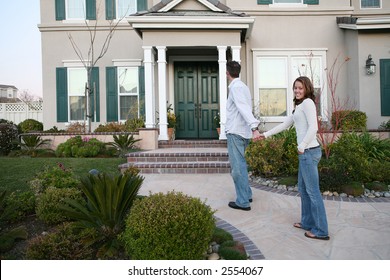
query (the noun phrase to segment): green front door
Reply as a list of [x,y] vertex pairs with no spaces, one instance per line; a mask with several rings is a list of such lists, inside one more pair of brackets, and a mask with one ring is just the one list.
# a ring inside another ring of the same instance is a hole
[[174,88],[175,102],[175,112],[179,119],[179,124],[176,130],[176,139],[216,139],[218,136],[213,119],[219,111],[218,62],[176,62],[174,66],[175,72],[175,84]]

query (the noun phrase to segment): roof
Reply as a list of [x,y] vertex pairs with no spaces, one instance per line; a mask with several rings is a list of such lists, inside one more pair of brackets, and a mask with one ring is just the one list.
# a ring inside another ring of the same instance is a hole
[[0,84],[0,88],[5,89],[11,88],[17,90],[17,88],[15,86],[11,85],[6,85]]

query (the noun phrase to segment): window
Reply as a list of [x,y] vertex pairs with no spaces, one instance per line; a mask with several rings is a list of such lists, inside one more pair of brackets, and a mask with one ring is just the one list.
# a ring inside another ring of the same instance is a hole
[[361,8],[381,8],[381,0],[361,0]]
[[130,14],[132,14],[136,13],[137,9],[137,1],[133,0],[116,0],[117,2],[117,18],[121,18]]
[[257,4],[262,5],[303,5],[301,4],[310,5],[317,5],[319,4],[319,0],[257,0]]
[[119,121],[125,121],[128,119],[138,118],[139,114],[138,103],[139,105],[138,96],[139,96],[138,91],[138,67],[118,67],[118,85],[119,107]]
[[55,12],[56,20],[86,20],[84,19],[95,20],[96,18],[96,0],[55,0]]
[[120,19],[128,15],[133,14],[139,11],[142,11],[147,10],[147,0],[105,0],[106,10],[106,19],[109,20],[116,19]]
[[68,88],[69,104],[69,121],[81,121],[85,120],[85,84],[87,80],[87,72],[85,68],[68,68]]
[[293,108],[293,94],[292,85],[295,79],[300,76],[307,76],[312,80],[318,100],[317,104],[319,109],[319,114],[323,116],[326,104],[327,103],[322,101],[326,99],[326,89],[323,85],[323,81],[325,65],[325,51],[300,51],[296,50],[286,51],[254,50],[254,72],[255,90],[254,101],[256,114],[270,122],[281,122],[283,117],[291,115]]
[[289,4],[302,4],[303,0],[274,0],[273,3],[276,4],[288,3]]

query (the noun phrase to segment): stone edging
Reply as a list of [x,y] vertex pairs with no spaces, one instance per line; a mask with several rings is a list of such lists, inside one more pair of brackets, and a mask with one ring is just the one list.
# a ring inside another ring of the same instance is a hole
[[[335,201],[351,202],[366,203],[383,203],[390,202],[390,198],[384,197],[373,198],[363,197],[349,198],[351,197],[330,196],[326,196],[322,195],[324,200]],[[293,196],[299,197],[300,196],[298,192],[293,191],[289,191],[277,189],[271,187],[260,185],[254,182],[250,182],[251,187],[264,191],[266,191],[278,194]]]
[[264,255],[261,252],[253,242],[243,233],[238,229],[224,220],[221,219],[215,216],[214,216],[216,220],[216,226],[230,233],[235,241],[239,241],[244,244],[245,249],[247,254],[249,255],[249,259],[252,260],[260,260],[265,259]]

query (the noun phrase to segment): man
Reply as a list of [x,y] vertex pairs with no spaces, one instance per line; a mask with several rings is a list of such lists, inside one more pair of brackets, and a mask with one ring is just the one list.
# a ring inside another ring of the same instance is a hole
[[247,211],[251,210],[250,203],[252,200],[252,191],[249,185],[247,166],[245,155],[245,150],[249,143],[251,138],[257,139],[261,136],[258,130],[259,121],[252,115],[252,104],[251,95],[249,89],[239,78],[241,67],[239,63],[235,61],[229,61],[227,64],[227,77],[229,84],[229,92],[226,110],[226,123],[225,125],[229,157],[229,161],[231,166],[231,175],[234,182],[236,193],[236,201],[229,202],[228,206],[232,208]]

